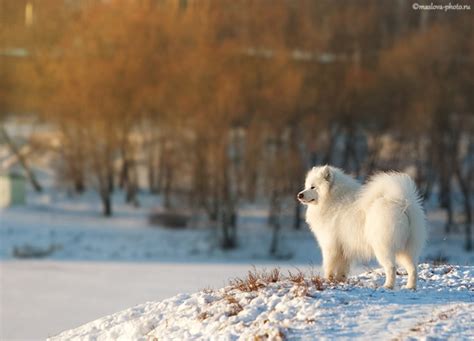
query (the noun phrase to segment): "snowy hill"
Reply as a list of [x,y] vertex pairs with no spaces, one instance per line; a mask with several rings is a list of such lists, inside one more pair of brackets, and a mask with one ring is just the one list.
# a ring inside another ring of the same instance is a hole
[[324,281],[315,275],[298,273],[284,275],[275,270],[264,273],[250,272],[247,278],[234,280],[226,287],[219,290],[206,290],[193,294],[181,294],[160,302],[149,302],[99,319],[51,338],[50,340],[64,340],[68,339],[97,340],[119,339],[123,340],[202,339],[230,340],[241,339],[274,339],[355,338],[400,339],[429,337],[463,339],[474,338],[474,267],[466,266],[420,264],[418,269],[420,276],[417,292],[399,289],[406,281],[406,276],[398,276],[398,290],[392,291],[382,289],[383,275],[381,270],[367,272],[350,278],[346,283],[332,283]]

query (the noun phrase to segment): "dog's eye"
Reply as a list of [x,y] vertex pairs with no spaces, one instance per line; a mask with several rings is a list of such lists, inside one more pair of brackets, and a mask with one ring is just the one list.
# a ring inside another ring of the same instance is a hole
[[315,189],[315,186],[311,186],[310,190],[311,189]]

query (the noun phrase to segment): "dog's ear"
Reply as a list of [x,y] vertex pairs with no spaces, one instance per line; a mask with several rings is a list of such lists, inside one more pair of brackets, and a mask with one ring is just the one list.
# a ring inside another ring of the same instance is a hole
[[325,165],[322,171],[322,177],[325,181],[330,182],[332,181],[332,172],[329,166]]

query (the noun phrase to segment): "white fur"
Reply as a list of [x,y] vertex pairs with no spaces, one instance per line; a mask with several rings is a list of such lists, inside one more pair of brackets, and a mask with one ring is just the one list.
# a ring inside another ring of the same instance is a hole
[[408,175],[400,173],[381,173],[374,176],[363,186],[357,181],[340,170],[331,166],[315,167],[308,172],[305,183],[305,189],[298,194],[298,200],[307,205],[306,220],[317,239],[322,251],[324,273],[325,277],[342,280],[347,276],[352,260],[368,260],[375,257],[384,268],[386,276],[385,287],[393,289],[395,282],[395,264],[398,263],[406,269],[408,274],[407,288],[416,289],[416,268],[417,262],[426,238],[426,230],[425,217],[419,196],[413,181]]

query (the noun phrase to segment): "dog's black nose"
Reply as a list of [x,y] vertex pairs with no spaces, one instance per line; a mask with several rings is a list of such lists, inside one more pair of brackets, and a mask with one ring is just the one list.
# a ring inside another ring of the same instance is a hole
[[304,195],[304,194],[300,192],[297,196],[299,200],[300,199],[303,199]]

